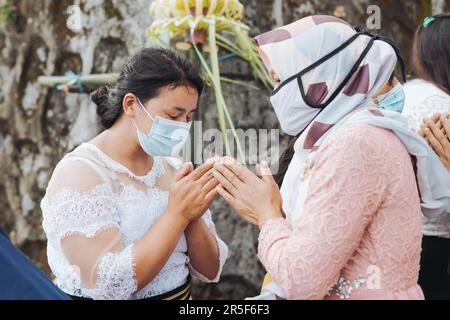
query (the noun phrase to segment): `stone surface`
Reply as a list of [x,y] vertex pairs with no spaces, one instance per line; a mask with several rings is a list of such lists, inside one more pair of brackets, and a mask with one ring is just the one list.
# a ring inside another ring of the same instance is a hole
[[[96,135],[101,130],[96,118],[95,107],[87,95],[70,94],[66,96],[55,90],[38,86],[36,78],[40,75],[60,75],[69,70],[79,73],[117,72],[127,57],[149,44],[144,32],[151,22],[147,10],[151,0],[128,1],[110,0],[59,1],[47,0],[0,0],[0,224],[10,235],[14,242],[44,270],[50,275],[45,256],[45,237],[41,227],[41,214],[39,203],[45,191],[46,184],[55,165],[65,152]],[[383,16],[381,32],[396,37],[408,58],[413,33],[419,22],[432,11],[448,10],[448,2],[435,0],[393,1],[388,0],[380,1],[354,0],[343,1],[295,0],[249,0],[241,2],[246,4],[247,16],[246,21],[251,27],[252,36],[265,31],[275,26],[290,22],[303,16],[315,13],[332,14],[340,4],[339,12],[345,12],[346,18],[355,23],[363,23],[367,17],[366,9],[369,4],[380,4]],[[193,290],[195,298],[240,299],[258,292],[264,272],[256,257],[258,230],[241,220],[223,202],[218,201],[213,208],[218,231],[230,247],[230,257],[225,267],[221,282],[214,285],[204,285],[196,282]],[[258,91],[224,84],[224,91],[238,128],[277,128],[277,121],[267,98],[268,91],[262,88]],[[212,93],[208,91],[202,100],[201,116],[205,129],[216,127],[216,116]],[[76,33],[69,30],[65,24],[68,18],[67,7],[75,3],[80,5],[83,13],[82,30]],[[226,74],[249,76],[248,66],[240,60],[223,63],[222,70]],[[13,11],[3,10],[8,4],[12,5]]]

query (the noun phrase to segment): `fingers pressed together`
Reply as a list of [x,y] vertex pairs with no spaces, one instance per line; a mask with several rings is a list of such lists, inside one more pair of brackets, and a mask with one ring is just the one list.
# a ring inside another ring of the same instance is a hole
[[430,119],[424,119],[419,133],[430,145],[439,155],[443,155],[446,149],[450,148],[450,117],[447,113],[446,115],[436,114]]

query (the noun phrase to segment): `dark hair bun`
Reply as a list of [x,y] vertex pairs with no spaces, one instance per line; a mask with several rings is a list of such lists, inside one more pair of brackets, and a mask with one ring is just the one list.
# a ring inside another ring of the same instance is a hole
[[111,127],[116,119],[112,119],[111,115],[112,111],[109,105],[109,90],[107,86],[103,86],[92,92],[90,96],[92,101],[98,106],[96,111],[101,123],[103,127],[107,129]]
[[97,105],[97,112],[100,116],[102,114],[104,110],[103,109],[107,108],[108,92],[108,88],[105,86],[103,86],[93,91],[90,96],[92,101]]

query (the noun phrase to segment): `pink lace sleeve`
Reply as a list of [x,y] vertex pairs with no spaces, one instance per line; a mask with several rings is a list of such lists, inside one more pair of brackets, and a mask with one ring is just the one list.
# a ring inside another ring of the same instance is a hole
[[398,152],[398,144],[389,142],[394,138],[386,130],[356,123],[339,130],[320,148],[311,176],[310,186],[303,212],[293,230],[285,219],[276,219],[268,221],[262,228],[259,239],[259,258],[276,283],[283,289],[288,299],[323,299],[339,277],[341,271],[358,246],[368,223],[383,201],[395,161],[391,161],[392,155]]

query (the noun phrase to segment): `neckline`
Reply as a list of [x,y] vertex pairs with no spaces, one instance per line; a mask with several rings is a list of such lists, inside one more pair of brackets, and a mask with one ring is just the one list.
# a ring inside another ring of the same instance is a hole
[[97,146],[93,144],[88,142],[81,143],[81,147],[85,147],[95,152],[100,158],[105,165],[111,169],[117,172],[126,174],[130,177],[145,183],[148,185],[153,186],[155,183],[157,178],[162,176],[165,172],[163,163],[161,157],[153,156],[153,163],[152,167],[147,174],[143,175],[137,175],[132,172],[129,168],[124,165],[113,159],[109,156]]

